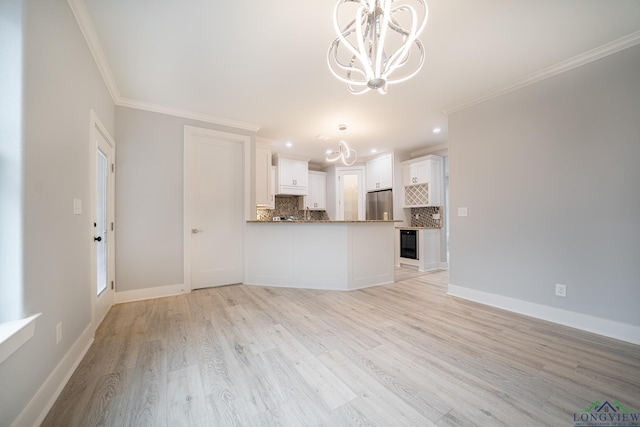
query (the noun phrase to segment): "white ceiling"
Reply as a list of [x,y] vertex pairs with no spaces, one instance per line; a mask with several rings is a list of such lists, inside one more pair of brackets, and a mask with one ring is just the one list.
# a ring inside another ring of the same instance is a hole
[[[340,136],[337,125],[348,124],[346,139],[362,158],[370,155],[370,149],[386,150],[395,149],[411,152],[447,142],[447,118],[445,113],[528,77],[535,73],[624,37],[638,44],[640,25],[640,0],[428,0],[429,20],[421,37],[426,49],[426,64],[417,76],[407,82],[390,87],[387,96],[373,91],[359,97],[348,93],[346,86],[331,75],[326,62],[327,49],[335,37],[331,19],[336,0],[135,0],[84,0],[107,65],[102,71],[112,76],[112,87],[122,104],[148,105],[259,125],[258,137],[269,141],[277,151],[287,151],[322,164],[326,148],[333,148]],[[436,125],[444,130],[438,136],[431,132]],[[317,140],[319,134],[331,136],[329,141]],[[294,145],[289,150],[283,146],[289,141]]]

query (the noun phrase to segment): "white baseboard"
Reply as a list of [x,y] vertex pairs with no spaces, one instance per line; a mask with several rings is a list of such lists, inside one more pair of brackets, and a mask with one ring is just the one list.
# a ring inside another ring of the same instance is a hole
[[454,296],[494,307],[540,319],[567,326],[635,344],[640,344],[640,327],[619,322],[539,304],[468,288],[449,284],[448,289],[448,295]]
[[449,268],[449,263],[447,262],[440,262],[439,265],[439,269],[446,270],[450,269]]
[[171,285],[127,291],[115,292],[115,304],[137,301],[172,296],[191,292],[182,284],[175,285]]
[[11,427],[30,427],[40,425],[46,416],[84,356],[87,352],[94,340],[92,324],[89,324],[70,349],[42,385],[31,400],[13,423]]

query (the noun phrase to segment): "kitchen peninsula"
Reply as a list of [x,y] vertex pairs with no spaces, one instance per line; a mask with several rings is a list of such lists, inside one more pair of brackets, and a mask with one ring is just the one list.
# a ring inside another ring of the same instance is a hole
[[394,282],[394,238],[396,234],[394,221],[247,221],[246,231],[245,283],[251,285],[334,290],[351,290]]

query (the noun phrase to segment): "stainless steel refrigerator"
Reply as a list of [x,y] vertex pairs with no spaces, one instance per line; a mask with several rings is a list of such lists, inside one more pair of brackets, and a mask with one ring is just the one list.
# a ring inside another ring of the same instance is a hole
[[393,220],[393,203],[392,190],[382,190],[384,191],[368,192],[366,196],[366,220]]

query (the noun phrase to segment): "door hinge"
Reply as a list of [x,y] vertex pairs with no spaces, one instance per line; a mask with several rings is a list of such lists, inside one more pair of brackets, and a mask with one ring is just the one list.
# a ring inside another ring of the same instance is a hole
[[114,173],[115,171],[115,165],[113,162],[111,165],[111,172]]
[[112,279],[111,284],[111,289],[114,290],[114,282]]

